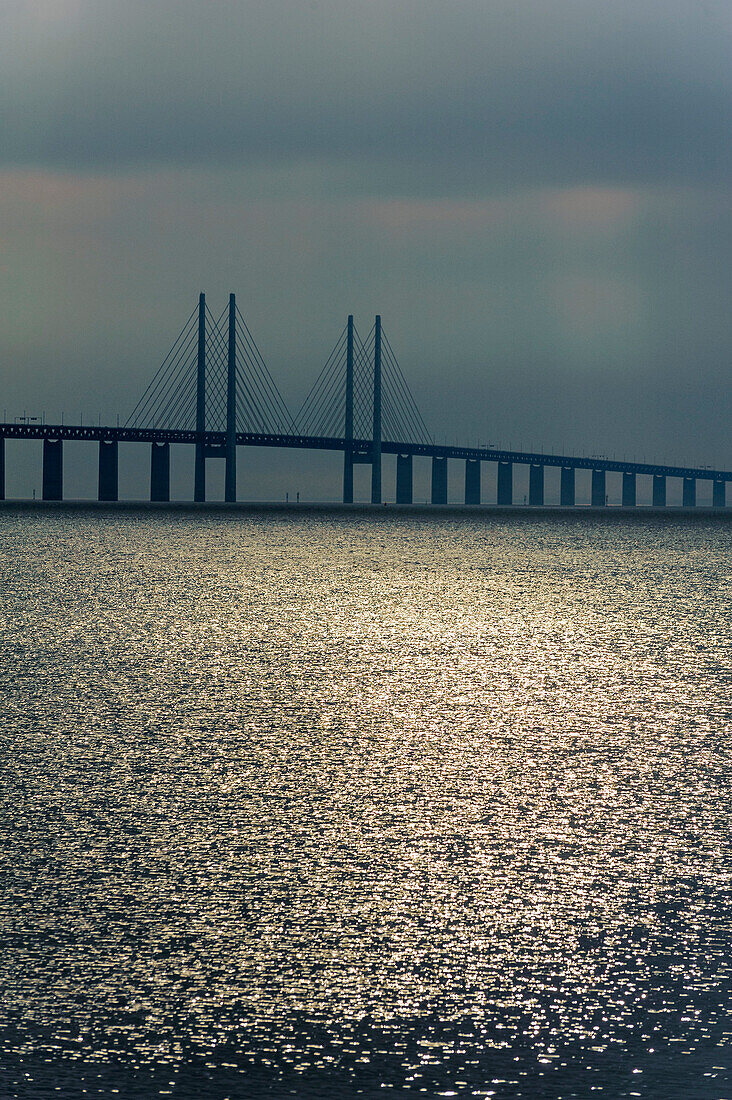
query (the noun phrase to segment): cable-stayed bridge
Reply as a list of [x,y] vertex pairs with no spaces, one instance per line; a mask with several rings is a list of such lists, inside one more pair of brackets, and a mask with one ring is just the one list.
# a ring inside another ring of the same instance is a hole
[[682,505],[694,507],[698,481],[712,482],[712,507],[726,507],[726,484],[732,480],[732,471],[497,449],[434,444],[378,315],[368,335],[362,340],[351,315],[299,411],[291,414],[232,295],[221,315],[214,316],[202,295],[140,400],[122,426],[45,424],[36,422],[0,423],[0,499],[5,499],[5,439],[43,439],[43,500],[63,500],[63,441],[88,440],[99,442],[98,500],[118,501],[118,449],[120,443],[151,444],[150,500],[161,502],[170,500],[170,444],[189,444],[195,447],[193,500],[206,501],[206,461],[219,458],[225,462],[225,501],[236,502],[237,448],[250,446],[343,452],[343,502],[354,502],[354,464],[368,464],[371,469],[371,503],[382,503],[382,455],[396,455],[396,503],[413,503],[413,457],[431,457],[431,502],[438,505],[447,503],[448,459],[461,460],[465,463],[464,501],[468,506],[481,504],[481,463],[497,463],[496,504],[511,505],[514,501],[514,464],[529,467],[529,506],[544,505],[546,468],[560,469],[560,505],[574,506],[576,470],[591,470],[591,505],[606,505],[606,473],[622,473],[622,505],[635,507],[637,475],[651,475],[653,507],[667,506],[667,478],[682,479]]

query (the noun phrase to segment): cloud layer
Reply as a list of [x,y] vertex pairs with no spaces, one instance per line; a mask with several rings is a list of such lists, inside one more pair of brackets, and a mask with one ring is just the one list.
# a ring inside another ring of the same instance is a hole
[[4,109],[2,155],[5,162],[83,166],[217,163],[250,168],[292,161],[351,166],[369,189],[386,185],[403,192],[481,192],[497,186],[573,182],[721,178],[730,168],[730,115],[732,22],[728,8],[689,0],[616,0],[611,6],[587,0],[498,1],[374,0],[359,5],[342,0],[261,0],[205,4],[197,0],[76,0],[6,4],[1,66]]

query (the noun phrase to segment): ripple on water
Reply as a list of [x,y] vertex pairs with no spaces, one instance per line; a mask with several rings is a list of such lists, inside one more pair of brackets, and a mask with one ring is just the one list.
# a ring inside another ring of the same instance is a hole
[[709,520],[365,518],[56,513],[40,516],[7,512],[0,516],[3,627],[4,887],[0,911],[4,1088],[9,1096],[45,1097],[54,1088],[134,1095],[461,1096],[720,1098],[730,1095],[730,703],[729,523]]

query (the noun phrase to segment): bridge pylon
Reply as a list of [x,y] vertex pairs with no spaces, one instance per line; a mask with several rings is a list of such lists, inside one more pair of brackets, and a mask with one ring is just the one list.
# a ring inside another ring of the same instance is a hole
[[236,306],[235,295],[231,293],[229,299],[228,326],[226,430],[225,457],[225,502],[234,502],[236,498]]
[[[354,497],[354,465],[371,465],[371,503],[382,503],[382,444],[393,442],[429,444],[431,439],[378,316],[366,339],[362,340],[354,323],[353,315],[349,315],[346,325],[296,416],[298,433],[305,437],[342,441],[344,453],[342,500],[352,504]],[[412,498],[411,474],[406,478],[406,467],[402,464],[402,476],[397,472],[397,499]]]
[[375,317],[374,334],[373,357],[373,389],[372,412],[372,457],[371,502],[376,505],[382,502],[382,481],[381,477],[382,455],[382,344],[381,315]]
[[205,295],[202,291],[199,296],[198,315],[196,384],[196,424],[197,440],[195,446],[194,502],[205,502],[206,495],[205,472],[205,444],[204,437],[206,417],[206,308]]
[[352,451],[354,424],[354,316],[349,315],[347,320],[346,337],[346,376],[344,434],[343,503],[353,503],[353,449]]
[[[236,501],[237,467],[237,449],[240,435],[293,435],[295,431],[291,415],[237,306],[235,294],[230,293],[228,304],[217,318],[211,312],[202,291],[197,304],[161,366],[125,424],[125,428],[189,432],[195,435],[194,502],[206,501],[206,460],[214,458],[225,459],[225,501]],[[169,495],[170,463],[169,453],[156,452],[152,443],[151,464],[151,499],[167,499]]]

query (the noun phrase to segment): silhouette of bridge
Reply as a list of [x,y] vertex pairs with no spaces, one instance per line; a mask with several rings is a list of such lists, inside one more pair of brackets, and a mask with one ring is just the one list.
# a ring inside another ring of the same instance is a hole
[[83,440],[99,442],[98,500],[118,501],[118,450],[120,442],[151,444],[150,500],[161,502],[170,500],[170,444],[189,444],[195,446],[194,501],[206,500],[206,462],[211,458],[225,461],[225,501],[235,502],[237,447],[245,446],[343,451],[343,503],[353,503],[354,464],[371,466],[371,503],[382,503],[382,455],[396,455],[396,503],[413,503],[413,457],[431,457],[431,503],[447,504],[448,459],[465,462],[464,501],[467,506],[481,504],[481,463],[497,463],[497,505],[514,503],[513,466],[529,467],[529,506],[544,505],[546,468],[560,469],[560,505],[574,506],[576,470],[591,470],[591,505],[606,505],[606,472],[622,473],[622,506],[635,507],[637,475],[652,475],[652,505],[667,506],[667,478],[682,479],[682,505],[695,507],[697,481],[712,482],[712,507],[726,507],[726,484],[732,480],[732,471],[499,449],[436,444],[430,436],[378,316],[368,336],[362,341],[351,315],[297,415],[291,415],[232,296],[219,318],[211,314],[203,294],[141,399],[123,426],[65,425],[26,422],[0,424],[0,499],[5,499],[5,439],[43,439],[42,500],[63,500],[63,442]]

